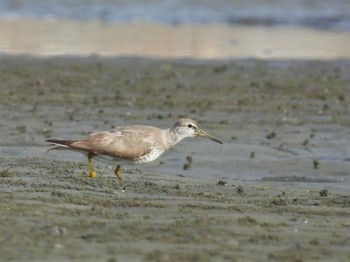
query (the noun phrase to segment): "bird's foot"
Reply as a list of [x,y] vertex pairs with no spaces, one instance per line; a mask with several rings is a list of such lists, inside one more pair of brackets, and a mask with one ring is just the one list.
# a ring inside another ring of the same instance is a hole
[[97,176],[95,171],[90,170],[88,174],[88,177],[91,178],[96,178],[96,176]]
[[96,173],[94,169],[92,161],[93,153],[89,152],[91,153],[88,153],[88,162],[89,170],[88,177],[92,178],[96,178]]

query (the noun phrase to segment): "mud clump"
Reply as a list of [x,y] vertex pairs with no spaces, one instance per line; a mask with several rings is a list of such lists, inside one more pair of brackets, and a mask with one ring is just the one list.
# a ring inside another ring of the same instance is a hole
[[324,189],[319,192],[320,196],[325,197],[327,197],[329,193],[330,192],[326,189]]
[[266,139],[270,139],[268,140],[275,138],[277,135],[277,133],[273,131],[271,132],[266,135]]
[[188,156],[186,157],[187,163],[186,162],[183,166],[183,170],[188,170],[192,168],[193,159],[192,156]]
[[315,159],[317,160],[313,160],[313,168],[315,169],[319,169],[320,165],[319,160]]
[[227,184],[227,181],[221,180],[220,179],[217,183],[217,185],[224,186],[228,185]]

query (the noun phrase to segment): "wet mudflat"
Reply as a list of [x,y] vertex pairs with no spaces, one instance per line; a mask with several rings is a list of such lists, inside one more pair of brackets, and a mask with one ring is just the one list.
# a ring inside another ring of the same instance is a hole
[[[140,58],[54,58],[40,59],[17,57],[1,57],[0,70],[0,137],[1,163],[0,167],[1,257],[7,260],[42,260],[61,261],[66,259],[92,261],[305,261],[331,260],[347,261],[350,255],[349,246],[350,216],[349,107],[350,62],[346,61],[273,61],[238,60],[215,62],[155,60]],[[223,146],[201,138],[185,140],[152,164],[139,166],[124,166],[125,190],[121,189],[109,166],[96,161],[97,179],[86,178],[87,160],[77,153],[49,151],[44,141],[49,138],[78,138],[91,132],[127,124],[148,124],[166,128],[182,115],[198,120],[201,127],[224,141]],[[189,155],[194,161],[184,169]]]

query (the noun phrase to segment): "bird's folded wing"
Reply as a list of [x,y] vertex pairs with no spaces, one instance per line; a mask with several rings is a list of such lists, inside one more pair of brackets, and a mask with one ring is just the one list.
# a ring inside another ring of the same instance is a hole
[[71,148],[87,151],[98,154],[103,154],[122,159],[134,160],[147,154],[151,151],[150,143],[152,142],[151,138],[148,133],[137,132],[137,134],[132,130],[123,130],[121,131],[110,131],[100,132],[94,133],[83,139],[75,141],[74,143],[70,144]]

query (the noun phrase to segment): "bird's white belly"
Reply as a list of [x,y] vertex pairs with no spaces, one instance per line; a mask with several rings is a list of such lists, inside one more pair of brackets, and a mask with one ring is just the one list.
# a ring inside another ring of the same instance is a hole
[[154,148],[156,149],[152,149],[151,152],[139,158],[133,160],[129,160],[117,158],[112,156],[99,154],[94,156],[93,158],[96,160],[110,165],[115,164],[115,162],[132,162],[138,164],[146,163],[151,162],[158,158],[158,157],[166,150]]
[[145,163],[153,161],[159,157],[164,151],[163,149],[159,149],[155,148],[156,149],[152,149],[151,152],[139,158],[134,161],[136,163]]

